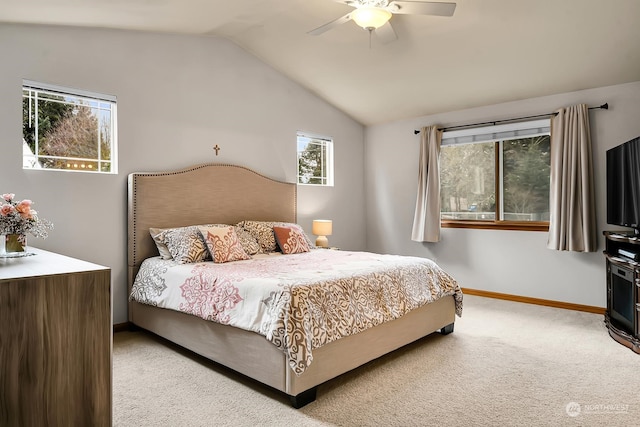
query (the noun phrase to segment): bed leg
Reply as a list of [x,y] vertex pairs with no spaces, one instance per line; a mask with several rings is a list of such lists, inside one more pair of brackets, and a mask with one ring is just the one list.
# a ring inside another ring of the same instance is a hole
[[454,323],[451,323],[447,325],[440,329],[440,333],[443,335],[447,335],[453,332],[454,330]]
[[315,401],[316,397],[317,387],[314,387],[295,396],[289,396],[291,403],[294,408],[298,409],[314,401]]

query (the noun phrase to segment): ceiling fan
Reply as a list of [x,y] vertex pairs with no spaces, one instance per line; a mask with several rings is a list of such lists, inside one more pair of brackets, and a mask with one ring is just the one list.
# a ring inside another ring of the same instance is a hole
[[397,36],[389,20],[395,14],[431,15],[442,16],[452,16],[456,7],[456,3],[446,2],[378,0],[334,0],[338,2],[346,4],[355,8],[354,10],[341,17],[308,32],[311,35],[319,35],[337,26],[352,20],[361,27],[370,32],[375,31],[381,42],[386,43],[396,40]]

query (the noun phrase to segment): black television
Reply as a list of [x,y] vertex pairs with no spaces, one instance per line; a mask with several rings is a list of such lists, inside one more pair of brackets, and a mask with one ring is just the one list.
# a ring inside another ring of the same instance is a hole
[[607,201],[607,224],[616,225],[633,228],[635,235],[640,234],[640,136],[606,151]]

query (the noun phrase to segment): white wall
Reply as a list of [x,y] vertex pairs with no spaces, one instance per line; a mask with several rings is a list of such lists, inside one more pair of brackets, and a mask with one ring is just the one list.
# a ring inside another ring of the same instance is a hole
[[[629,84],[593,89],[428,116],[369,127],[366,131],[365,162],[367,229],[367,249],[373,251],[430,257],[453,274],[463,287],[530,297],[602,307],[606,307],[605,290],[605,271],[603,230],[617,228],[606,225],[605,151],[610,148],[640,135],[640,81]],[[574,253],[553,251],[546,248],[547,232],[539,232],[459,229],[443,229],[440,243],[417,243],[410,240],[417,188],[417,174],[420,137],[412,131],[431,124],[450,126],[546,113],[565,106],[581,103],[596,106],[609,102],[610,110],[592,110],[590,116],[597,204],[597,218],[600,246],[597,253]]]
[[[216,162],[244,165],[272,178],[296,182],[296,130],[334,137],[336,185],[332,188],[315,188],[304,186],[298,188],[298,222],[310,233],[312,218],[334,219],[334,235],[330,239],[331,244],[351,249],[365,249],[364,217],[363,150],[364,130],[361,125],[230,42],[217,38],[90,29],[0,24],[0,56],[1,60],[0,101],[0,193],[16,193],[17,198],[31,198],[41,216],[52,221],[56,227],[45,241],[31,237],[29,244],[111,267],[114,323],[126,322],[126,177],[130,172],[175,169],[201,163]],[[91,175],[79,173],[21,170],[21,86],[23,78],[63,86],[116,95],[118,108],[119,170],[118,175]],[[217,158],[212,148],[217,143],[222,149]],[[189,203],[176,193],[176,203]]]

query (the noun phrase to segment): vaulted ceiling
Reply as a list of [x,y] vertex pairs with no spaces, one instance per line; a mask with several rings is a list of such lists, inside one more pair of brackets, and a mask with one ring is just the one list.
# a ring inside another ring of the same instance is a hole
[[368,125],[479,106],[640,80],[640,0],[458,0],[454,16],[394,15],[391,19],[398,40],[386,43],[350,21],[319,35],[308,35],[309,31],[350,12],[354,8],[334,0],[0,0],[0,22],[65,25],[204,35],[225,37],[263,60],[363,124]]

